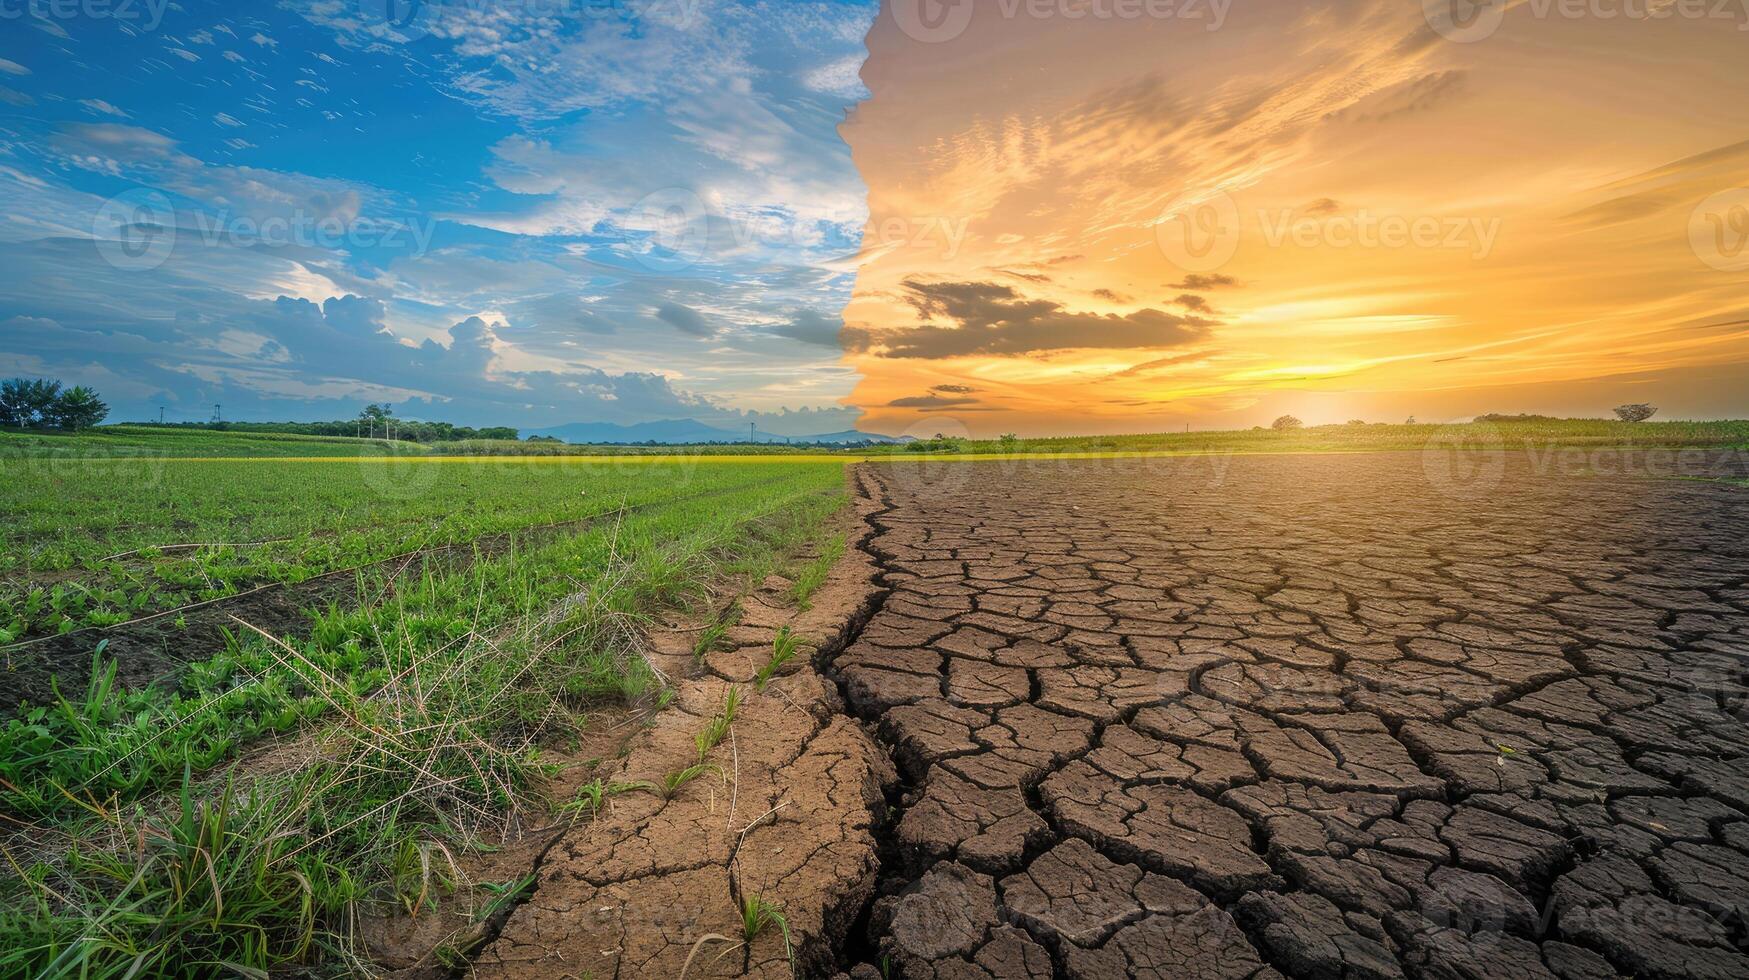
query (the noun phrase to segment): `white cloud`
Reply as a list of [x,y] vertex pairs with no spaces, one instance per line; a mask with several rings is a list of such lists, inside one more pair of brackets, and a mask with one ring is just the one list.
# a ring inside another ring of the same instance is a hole
[[858,74],[865,59],[863,54],[851,54],[807,72],[803,77],[803,83],[810,89],[848,99],[860,99],[868,93]]
[[97,113],[122,118],[127,118],[129,114],[118,107],[102,99],[81,99],[80,104]]

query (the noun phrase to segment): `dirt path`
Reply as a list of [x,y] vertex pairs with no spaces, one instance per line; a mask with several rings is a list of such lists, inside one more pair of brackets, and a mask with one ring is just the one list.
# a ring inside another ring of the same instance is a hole
[[1511,977],[1749,977],[1744,918],[1749,896],[1749,490],[1699,482],[1549,475],[1517,454],[1480,476],[1442,469],[1424,454],[862,468],[879,589],[868,624],[826,665],[850,704],[896,760],[901,780],[881,841],[881,877],[861,934],[844,937],[852,975],[922,977]]
[[[859,629],[871,606],[873,561],[862,551],[851,551],[812,598],[812,609],[799,613],[788,598],[789,582],[775,578],[740,601],[742,616],[701,664],[694,655],[697,630],[657,633],[651,660],[672,682],[674,705],[658,713],[606,780],[624,785],[656,784],[699,761],[698,737],[735,687],[740,700],[727,738],[703,754],[709,768],[668,795],[640,787],[612,795],[598,817],[573,826],[542,858],[533,892],[474,961],[473,976],[495,978],[787,977],[828,975],[836,969],[841,943],[873,896],[877,866],[875,826],[884,811],[883,787],[895,782],[890,764],[810,662],[835,653]],[[760,690],[754,675],[771,658],[779,629],[787,627],[804,641],[799,654]],[[742,922],[741,903],[758,897],[781,912],[749,941]]]

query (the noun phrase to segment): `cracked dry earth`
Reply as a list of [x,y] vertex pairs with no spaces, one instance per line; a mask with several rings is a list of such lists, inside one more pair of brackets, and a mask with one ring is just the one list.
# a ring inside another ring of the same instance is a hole
[[878,592],[867,625],[822,666],[898,764],[875,896],[841,959],[852,976],[955,977],[1473,977],[1478,978],[1749,977],[1744,911],[1749,905],[1749,490],[1711,483],[1540,473],[1530,457],[1509,457],[1497,486],[1455,487],[1432,482],[1421,454],[860,467]]

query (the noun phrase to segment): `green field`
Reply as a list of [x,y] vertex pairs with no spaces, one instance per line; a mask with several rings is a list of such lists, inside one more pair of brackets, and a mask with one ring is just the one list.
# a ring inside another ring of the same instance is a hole
[[[9,697],[0,740],[0,976],[199,976],[319,963],[346,973],[350,915],[359,907],[416,907],[433,885],[431,849],[460,845],[517,810],[537,809],[551,749],[585,728],[594,711],[660,701],[662,684],[637,653],[649,617],[700,602],[706,585],[787,573],[806,583],[818,562],[800,556],[835,553],[830,519],[847,501],[843,469],[832,460],[381,459],[215,458],[184,435],[177,448],[201,459],[72,459],[60,452],[0,460],[0,603],[4,601],[6,692],[45,690],[32,671],[78,679],[22,707]],[[275,742],[318,747],[291,770],[234,763]],[[219,433],[225,456],[253,456]],[[113,646],[149,630],[152,643]],[[126,683],[158,673],[159,684]]]

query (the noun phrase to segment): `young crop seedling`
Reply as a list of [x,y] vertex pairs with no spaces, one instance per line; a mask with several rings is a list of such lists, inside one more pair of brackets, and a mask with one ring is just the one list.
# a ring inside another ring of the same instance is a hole
[[787,917],[781,906],[756,895],[750,894],[742,897],[740,904],[743,940],[748,943],[752,942],[771,925],[776,925],[780,930],[783,938],[786,956],[794,967],[794,957]]
[[828,541],[819,555],[804,566],[796,578],[792,593],[799,609],[806,611],[812,608],[812,595],[823,585],[831,570],[846,550],[846,540],[841,534]]
[[709,772],[722,773],[722,768],[712,763],[699,762],[663,776],[659,791],[664,800],[672,799],[683,787],[695,779]]
[[698,752],[698,761],[703,762],[711,749],[717,746],[727,734],[735,718],[740,698],[740,688],[732,685],[725,694],[722,710],[706,722],[703,728],[696,734],[694,739]]
[[642,789],[655,791],[656,786],[644,781],[622,782],[608,782],[599,777],[578,787],[572,799],[556,807],[559,814],[579,816],[586,812],[592,818],[597,817],[608,799],[621,793]]
[[693,653],[695,663],[702,664],[708,654],[714,651],[727,631],[728,625],[726,621],[719,620],[708,625],[700,634],[694,646]]
[[774,638],[772,655],[764,665],[757,670],[755,677],[756,689],[762,692],[770,680],[798,651],[800,640],[788,626],[783,626]]

